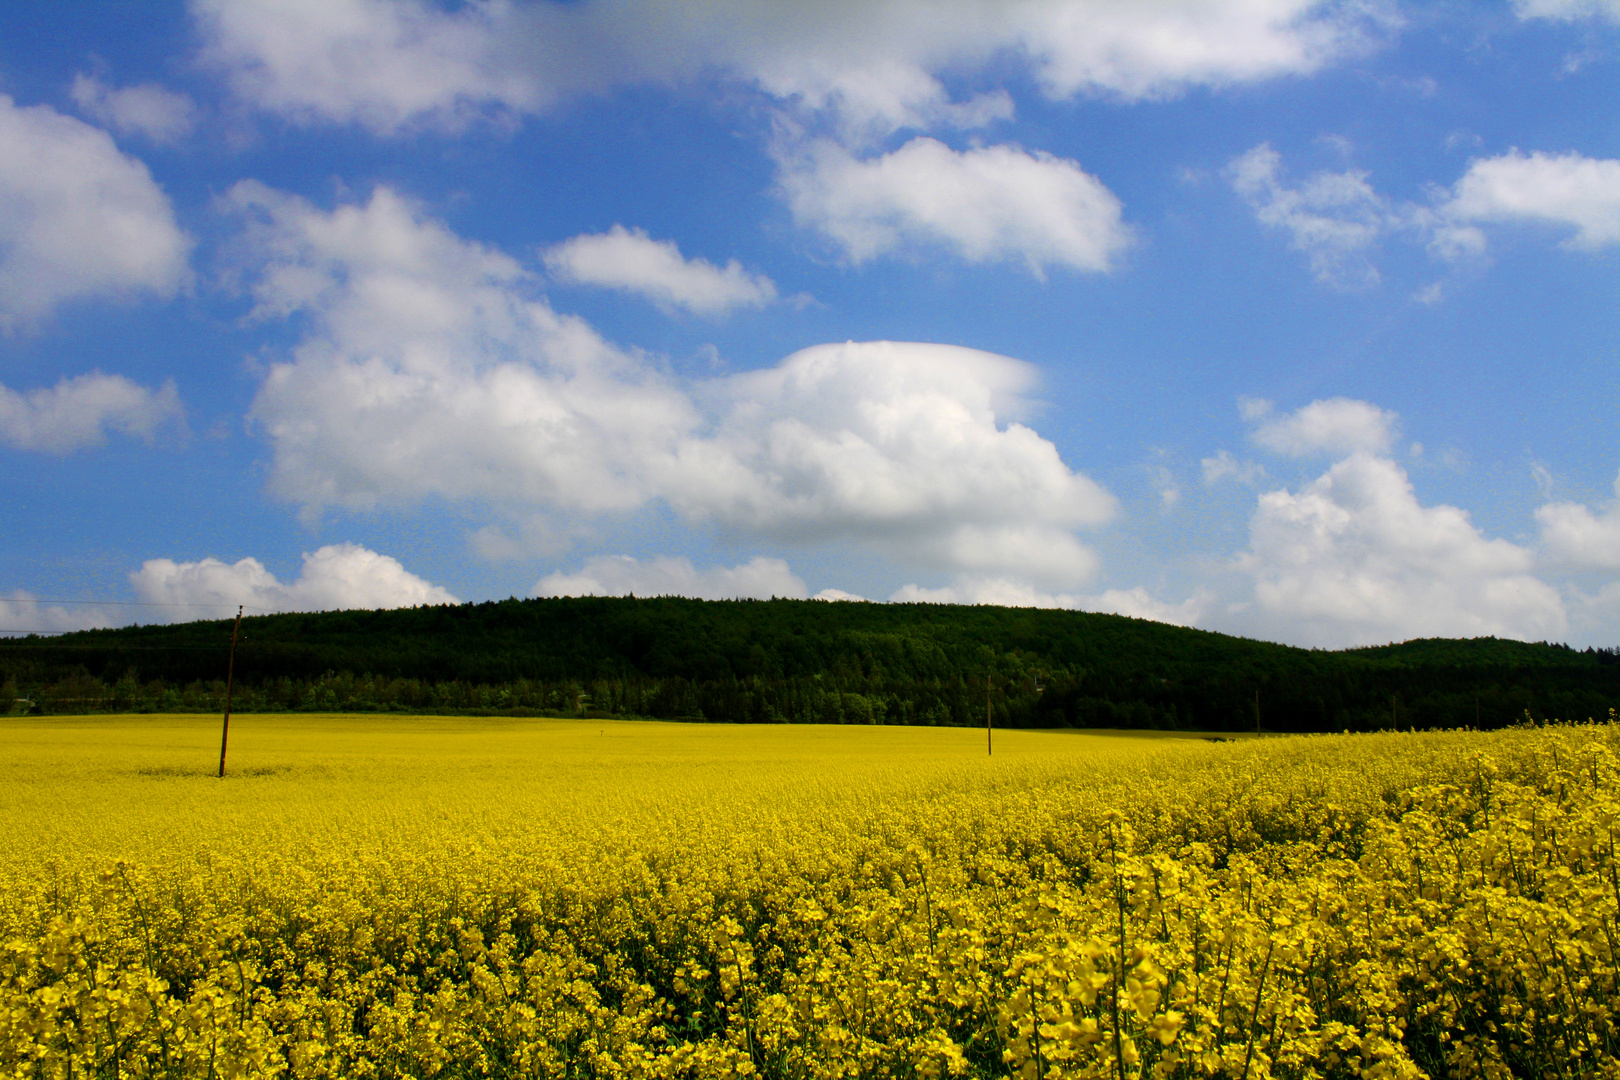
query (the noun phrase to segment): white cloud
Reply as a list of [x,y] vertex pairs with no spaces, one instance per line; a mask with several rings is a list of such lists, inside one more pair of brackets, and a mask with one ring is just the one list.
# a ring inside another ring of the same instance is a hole
[[[128,620],[121,613],[116,615],[101,605],[69,605],[42,602],[27,591],[15,590],[8,596],[0,595],[0,637],[17,636],[31,632],[52,633],[111,627]],[[9,707],[10,702],[0,701],[0,707]]]
[[1044,592],[1019,579],[992,577],[961,577],[949,586],[930,588],[909,584],[894,592],[889,601],[899,603],[980,604],[1013,607],[1054,608],[1117,614],[1184,626],[1196,626],[1214,600],[1211,593],[1200,591],[1179,605],[1161,601],[1139,586],[1129,590],[1107,590],[1100,594],[1091,595]]
[[[1541,542],[1545,555],[1553,562],[1580,569],[1620,570],[1620,502],[1613,504],[1607,511],[1597,514],[1583,504],[1567,502],[1545,504],[1536,511],[1536,518],[1541,527]],[[1620,498],[1620,476],[1615,482],[1615,494]]]
[[801,599],[809,595],[804,583],[782,559],[759,557],[733,567],[718,566],[698,571],[687,558],[662,556],[642,561],[629,556],[600,556],[589,559],[577,573],[555,572],[541,579],[533,589],[536,596],[622,596],[630,594],[641,596],[673,595],[704,599],[763,598],[777,597]]
[[1266,473],[1264,466],[1256,462],[1240,461],[1226,449],[1220,449],[1214,456],[1203,458],[1200,462],[1204,482],[1208,487],[1229,478],[1245,485],[1252,485],[1265,477]]
[[[899,131],[981,127],[1013,115],[1013,97],[999,86],[956,100],[942,80],[988,75],[1036,85],[1050,99],[1102,93],[1128,100],[1170,98],[1194,86],[1219,87],[1309,72],[1370,47],[1399,24],[1391,0],[1244,0],[1237,4],[1165,0],[879,0],[802,5],[736,0],[587,0],[581,3],[472,3],[450,9],[422,0],[192,0],[205,61],[223,72],[240,98],[299,123],[357,124],[383,135],[426,126],[453,131],[475,120],[511,121],[569,99],[634,84],[742,85],[762,94],[781,122],[782,190],[799,221],[822,232],[854,263],[917,244],[951,250],[973,262],[1021,258],[1039,275],[1048,266],[1107,271],[1130,239],[1115,195],[1072,161],[1007,145],[956,151],[921,138],[880,156],[868,154]],[[806,139],[805,131],[834,135],[830,140]]]
[[1515,11],[1521,19],[1541,18],[1560,21],[1577,21],[1585,19],[1605,19],[1620,24],[1620,0],[1514,0]]
[[509,522],[482,525],[468,534],[469,547],[481,558],[494,562],[520,561],[538,557],[559,555],[569,550],[586,532],[577,524],[571,524],[544,513],[533,513]]
[[1575,229],[1575,234],[1567,243],[1572,248],[1591,250],[1620,242],[1620,160],[1588,158],[1576,153],[1551,155],[1538,152],[1526,155],[1516,150],[1502,156],[1473,161],[1440,213],[1455,222],[1534,222]]
[[[1037,75],[1054,98],[1101,90],[1132,98],[1169,96],[1195,84],[1216,86],[1308,73],[1336,59],[1368,48],[1378,34],[1399,24],[1389,5],[1321,3],[1316,0],[1245,0],[1239,3],[1190,4],[1173,0],[1122,4],[1101,0],[1054,4],[1035,1],[1023,6],[1031,19],[1030,28],[1022,30],[1023,45],[1036,59]],[[990,3],[979,8],[994,17],[998,7]]]
[[191,9],[203,42],[203,62],[223,72],[237,95],[259,107],[301,123],[359,124],[379,133],[393,133],[411,124],[457,129],[478,117],[536,110],[552,99],[542,81],[522,63],[513,39],[521,10],[510,3],[474,3],[451,12],[421,0],[192,0]]
[[1574,503],[1555,503],[1539,507],[1535,514],[1542,530],[1541,541],[1549,557],[1557,562],[1583,568],[1620,569],[1620,513],[1595,514],[1585,505]]
[[[1098,559],[1092,551],[1061,526],[1022,523],[1015,525],[978,524],[960,525],[937,534],[911,538],[911,561],[924,561],[933,565],[982,572],[1010,572],[1018,574],[1021,580],[1053,584],[1071,585],[1091,579],[1098,569]],[[901,546],[891,538],[884,546]]]
[[106,133],[45,106],[17,107],[10,97],[0,94],[0,330],[45,317],[57,304],[74,298],[147,292],[172,297],[187,281],[189,241],[176,225],[169,201],[142,163],[121,153]]
[[1173,511],[1179,503],[1182,495],[1180,485],[1173,471],[1164,465],[1149,465],[1148,470],[1152,485],[1159,498],[1162,512],[1167,514]]
[[734,258],[723,269],[701,258],[685,260],[673,241],[654,241],[641,229],[629,230],[617,224],[606,234],[579,235],[544,251],[544,261],[554,277],[561,281],[602,286],[642,294],[666,312],[679,307],[699,315],[721,315],[737,307],[761,307],[777,298],[776,286],[767,276],[748,273]]
[[[1191,86],[1221,86],[1313,71],[1341,56],[1364,49],[1383,20],[1367,5],[1320,3],[1315,0],[1250,0],[1236,4],[1190,4],[1176,0],[1144,0],[1124,5],[1111,0],[952,0],[923,4],[902,0],[800,7],[733,2],[671,5],[663,10],[665,19],[683,19],[695,29],[663,29],[665,41],[693,40],[692,60],[724,69],[775,96],[847,117],[851,126],[872,129],[972,124],[975,111],[999,114],[997,102],[952,103],[938,76],[943,71],[972,72],[1014,57],[1050,99],[1068,99],[1080,94],[1110,94],[1129,100],[1172,97]],[[615,1],[595,7],[642,15],[645,4]]]
[[1203,621],[1213,601],[1213,595],[1205,590],[1198,590],[1186,600],[1177,604],[1158,599],[1141,586],[1126,590],[1107,590],[1095,596],[1085,598],[1079,606],[1084,610],[1122,615],[1182,626],[1197,626]]
[[1464,511],[1448,505],[1425,507],[1418,503],[1407,475],[1395,462],[1366,453],[1355,453],[1296,494],[1283,489],[1261,495],[1251,525],[1250,547],[1238,560],[1238,569],[1253,577],[1255,603],[1250,630],[1302,644],[1338,647],[1430,636],[1499,636],[1552,640],[1566,633],[1569,624],[1558,591],[1532,575],[1533,554],[1523,547],[1481,535]]
[[1366,173],[1357,171],[1318,172],[1294,188],[1281,181],[1281,156],[1267,144],[1261,144],[1230,163],[1227,174],[1237,192],[1247,201],[1262,223],[1288,232],[1293,248],[1304,253],[1315,276],[1325,283],[1346,287],[1376,284],[1380,276],[1368,257],[1385,231],[1403,224],[1403,218],[1369,185]]
[[753,0],[588,0],[582,3],[477,3],[449,10],[418,0],[192,0],[206,61],[225,72],[238,96],[299,122],[358,123],[382,133],[420,124],[454,128],[475,117],[534,112],[565,98],[634,83],[662,83],[713,76],[755,87],[778,101],[839,116],[847,130],[981,124],[1011,112],[1004,92],[953,102],[939,74],[970,74],[1014,58],[1050,98],[1105,92],[1129,99],[1169,97],[1191,86],[1221,86],[1308,72],[1366,48],[1395,23],[1387,4],[1314,0],[1246,0],[1240,3],[1188,3],[1183,0],[960,0],[761,4]]
[[1073,529],[1104,523],[1115,514],[1116,502],[1103,488],[1065,466],[1053,445],[1022,423],[1001,420],[1022,410],[1020,397],[1036,380],[1033,367],[1009,358],[961,347],[917,343],[854,342],[806,348],[771,368],[718,380],[704,390],[722,417],[712,438],[686,440],[679,450],[680,480],[666,489],[665,498],[689,516],[736,530],[804,542],[847,536],[862,537],[908,561],[975,571],[1019,567],[1041,579],[1070,585],[1091,575],[1095,558],[1072,536]]
[[154,558],[129,575],[137,594],[147,603],[184,607],[215,606],[226,609],[240,604],[257,611],[306,611],[392,608],[409,606],[459,603],[451,593],[407,571],[397,560],[354,544],[327,545],[304,555],[300,577],[283,584],[256,559],[245,558],[231,565],[209,557],[193,563]]
[[[1291,188],[1281,180],[1281,157],[1266,143],[1233,160],[1226,174],[1263,223],[1287,231],[1293,247],[1305,253],[1315,276],[1324,283],[1344,287],[1369,286],[1380,279],[1371,257],[1384,236],[1402,231],[1424,240],[1433,256],[1449,261],[1482,254],[1488,244],[1481,223],[1540,223],[1575,231],[1566,247],[1591,251],[1620,242],[1620,160],[1587,158],[1577,153],[1555,155],[1514,151],[1496,157],[1474,160],[1452,188],[1433,188],[1429,205],[1392,201],[1372,188],[1364,171],[1320,172]],[[1444,298],[1443,284],[1435,281],[1413,297],[1430,305]]]
[[430,496],[492,504],[516,515],[548,514],[565,535],[571,522],[660,500],[688,519],[729,533],[808,543],[847,536],[923,565],[988,572],[1021,565],[1044,581],[1069,585],[1088,576],[1095,561],[1072,531],[1110,519],[1116,506],[1108,492],[1066,466],[1051,443],[1017,420],[1036,370],[1011,358],[945,345],[874,342],[812,347],[766,369],[679,387],[644,357],[612,348],[579,319],[560,316],[531,294],[532,281],[511,258],[456,237],[384,187],[365,204],[325,212],[256,184],[242,184],[226,202],[250,220],[244,242],[258,317],[304,314],[311,329],[288,360],[272,365],[252,410],[274,446],[273,487],[308,510],[406,503]]
[[55,387],[35,389],[23,395],[0,385],[0,443],[19,449],[62,454],[103,443],[109,429],[149,440],[164,423],[180,421],[184,414],[172,379],[155,391],[141,386],[121,376],[94,372],[61,380]]
[[227,202],[250,219],[247,246],[258,259],[254,293],[260,318],[307,312],[316,326],[288,361],[272,366],[252,409],[276,449],[271,483],[280,494],[315,511],[326,505],[362,507],[427,497],[470,498],[591,513],[634,508],[653,495],[648,473],[671,458],[673,445],[698,422],[693,404],[652,366],[607,344],[583,320],[559,315],[531,293],[529,276],[508,256],[460,239],[385,187],[362,206],[342,206],[329,213],[255,184],[241,184]]
[[826,588],[815,594],[811,599],[833,602],[867,602],[865,597],[835,588]]
[[69,94],[79,109],[96,121],[121,133],[138,135],[160,144],[177,143],[191,133],[196,126],[198,110],[190,96],[150,83],[115,89],[94,76],[80,73],[75,77]]
[[1620,623],[1620,581],[1609,581],[1590,593],[1572,586],[1566,589],[1572,624],[1573,636],[1589,639],[1595,644],[1606,645],[1614,640],[1615,626]]
[[1006,145],[956,151],[931,138],[917,137],[890,154],[863,160],[825,139],[784,160],[781,187],[797,222],[824,233],[855,264],[898,250],[943,246],[971,262],[1022,259],[1038,274],[1053,265],[1088,271],[1107,271],[1131,238],[1121,219],[1121,203],[1102,183],[1069,160]]
[[1318,453],[1346,454],[1356,452],[1387,453],[1395,440],[1397,419],[1395,414],[1364,401],[1338,397],[1313,402],[1288,415],[1269,417],[1259,414],[1248,417],[1261,420],[1251,436],[1252,442],[1265,449],[1295,458]]

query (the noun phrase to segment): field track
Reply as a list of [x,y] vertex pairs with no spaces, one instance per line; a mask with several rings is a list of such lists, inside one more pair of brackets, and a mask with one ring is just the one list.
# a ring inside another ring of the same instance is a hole
[[1056,731],[998,731],[988,758],[983,730],[284,715],[233,717],[226,779],[217,779],[218,719],[193,716],[6,719],[0,727],[0,1069],[15,1076],[1274,1076],[1620,1076],[1613,1022],[1620,887],[1615,851],[1620,738],[1613,725],[1231,741]]

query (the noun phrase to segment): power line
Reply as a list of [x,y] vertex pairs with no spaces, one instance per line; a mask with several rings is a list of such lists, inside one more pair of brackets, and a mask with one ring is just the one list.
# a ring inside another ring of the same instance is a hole
[[[229,607],[229,602],[203,603],[158,602],[132,601],[55,599],[24,597],[9,597],[0,596],[0,603],[68,604],[73,605],[161,607],[200,608]],[[250,610],[271,613],[278,613],[278,609],[269,609],[248,605],[238,605]]]

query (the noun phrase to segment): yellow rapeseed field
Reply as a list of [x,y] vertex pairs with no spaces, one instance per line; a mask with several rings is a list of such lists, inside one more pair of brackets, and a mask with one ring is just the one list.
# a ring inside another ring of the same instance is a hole
[[228,778],[216,779],[218,719],[156,716],[0,721],[0,1075],[23,1077],[722,1077],[1620,1077],[1614,1007],[1620,935],[1620,733],[1614,725],[1224,741],[1002,731],[988,759],[982,730],[874,727],[742,727],[593,721],[247,716],[234,718]]

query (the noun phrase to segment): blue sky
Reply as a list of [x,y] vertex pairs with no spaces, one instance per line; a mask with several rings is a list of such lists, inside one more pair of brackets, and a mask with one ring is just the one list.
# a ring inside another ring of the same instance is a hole
[[282,610],[584,593],[848,597],[1055,605],[1132,614],[1310,646],[1484,634],[1607,646],[1619,642],[1620,0],[1481,3],[913,0],[778,6],[731,0],[432,3],[416,0],[198,0],[184,5],[11,3],[0,17],[0,468],[9,520],[0,549],[0,630],[43,630]]

